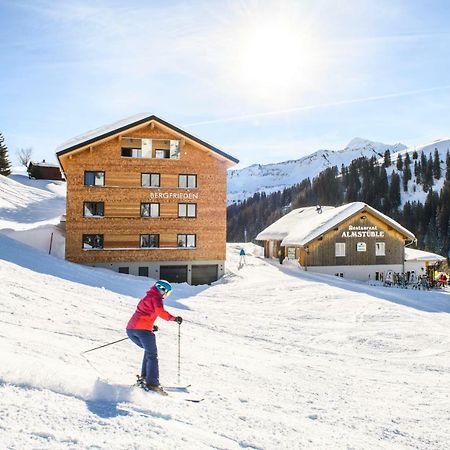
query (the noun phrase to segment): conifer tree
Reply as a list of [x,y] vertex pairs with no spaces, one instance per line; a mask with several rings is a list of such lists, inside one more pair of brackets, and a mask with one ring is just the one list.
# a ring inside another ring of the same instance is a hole
[[397,170],[402,171],[403,169],[403,161],[402,156],[403,155],[399,154],[397,159],[397,163],[396,164]]
[[418,154],[416,150],[414,150],[413,155],[413,159],[416,160],[418,159]]
[[406,193],[408,190],[408,182],[411,178],[411,173],[410,164],[406,164],[406,158],[403,172],[403,189]]
[[441,174],[440,157],[438,150],[435,147],[433,166],[433,175],[436,180],[438,180],[441,178]]
[[400,205],[401,201],[400,186],[400,176],[396,173],[394,172],[391,177],[391,181],[389,191],[389,197],[391,205],[393,209],[397,209]]
[[386,170],[383,166],[380,170],[377,186],[377,190],[380,197],[381,207],[382,212],[387,213],[390,209],[391,205],[388,199],[388,195],[389,187],[387,174]]
[[427,163],[425,181],[426,185],[430,188],[434,185],[433,174],[433,170],[434,164],[433,157],[430,153],[430,156]]
[[446,160],[446,180],[450,182],[450,151],[448,150],[447,149]]
[[5,144],[3,135],[0,132],[0,175],[7,176],[9,176],[11,173],[10,169],[11,165],[8,156],[8,150],[6,144]]
[[426,156],[422,150],[420,158],[420,166],[421,170],[422,180],[425,180],[426,178],[427,156],[426,158]]
[[406,165],[410,165],[411,163],[411,159],[409,153],[406,153],[404,163]]
[[391,164],[390,150],[388,149],[387,149],[384,154],[384,164],[383,162],[384,167],[389,167]]

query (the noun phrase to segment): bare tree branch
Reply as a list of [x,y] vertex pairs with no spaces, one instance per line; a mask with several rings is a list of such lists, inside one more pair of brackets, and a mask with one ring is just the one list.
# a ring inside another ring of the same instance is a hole
[[17,156],[19,161],[22,166],[28,167],[29,164],[31,160],[32,153],[32,149],[33,148],[30,147],[26,148],[22,148],[17,151]]

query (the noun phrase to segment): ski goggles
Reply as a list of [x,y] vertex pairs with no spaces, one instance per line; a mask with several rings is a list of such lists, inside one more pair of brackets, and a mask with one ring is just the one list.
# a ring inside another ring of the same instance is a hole
[[173,290],[168,290],[164,287],[162,285],[159,289],[164,298],[166,298],[171,295],[172,291]]

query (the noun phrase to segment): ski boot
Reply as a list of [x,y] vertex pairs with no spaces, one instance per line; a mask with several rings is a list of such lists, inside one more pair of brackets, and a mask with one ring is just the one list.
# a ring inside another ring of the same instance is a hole
[[168,394],[160,385],[156,385],[146,384],[144,389],[150,392],[154,392],[160,395],[164,396],[168,396]]

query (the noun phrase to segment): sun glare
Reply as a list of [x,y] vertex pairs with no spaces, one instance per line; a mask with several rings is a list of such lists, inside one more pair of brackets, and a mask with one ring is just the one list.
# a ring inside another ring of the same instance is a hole
[[300,23],[286,16],[267,17],[241,25],[234,38],[238,43],[234,57],[234,67],[232,67],[236,80],[247,92],[264,99],[276,96],[285,96],[305,90],[314,82],[317,65],[318,42],[310,33],[302,32]]

